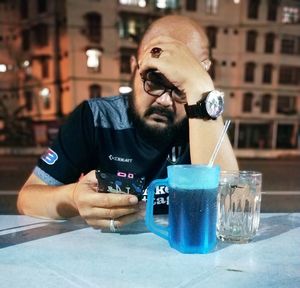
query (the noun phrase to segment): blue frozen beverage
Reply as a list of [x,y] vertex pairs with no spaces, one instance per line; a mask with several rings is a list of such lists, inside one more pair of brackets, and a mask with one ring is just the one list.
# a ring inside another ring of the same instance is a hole
[[[213,250],[217,242],[216,232],[217,214],[217,200],[220,170],[218,166],[211,167],[203,165],[174,165],[168,167],[168,178],[164,179],[156,180],[148,188],[149,199],[151,203],[147,203],[146,223],[148,228],[153,232],[169,241],[170,246],[183,253],[207,253]],[[153,185],[165,183],[169,189],[169,225],[166,230],[153,222],[151,216],[153,213]]]
[[185,189],[178,189],[170,188],[170,202],[169,225],[169,240],[171,247],[186,253],[207,253],[215,247],[216,243],[216,232],[217,210],[217,195],[218,191],[217,188],[213,189],[195,189],[191,190]]

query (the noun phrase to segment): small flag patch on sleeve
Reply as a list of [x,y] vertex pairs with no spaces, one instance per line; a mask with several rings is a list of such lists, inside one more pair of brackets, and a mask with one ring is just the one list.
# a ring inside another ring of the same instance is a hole
[[58,159],[58,157],[57,153],[50,148],[48,148],[46,152],[42,155],[41,159],[46,163],[49,165],[53,165]]

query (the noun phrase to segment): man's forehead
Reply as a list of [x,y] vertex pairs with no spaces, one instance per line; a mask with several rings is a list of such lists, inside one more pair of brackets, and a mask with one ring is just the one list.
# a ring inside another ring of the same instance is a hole
[[140,47],[139,52],[143,51],[145,45],[150,41],[155,38],[159,36],[167,36],[175,39],[185,44],[197,58],[203,58],[203,54],[208,54],[208,41],[205,33],[202,28],[196,27],[190,23],[185,21],[173,21],[176,23],[168,23],[165,21],[159,21],[151,26],[142,40]]

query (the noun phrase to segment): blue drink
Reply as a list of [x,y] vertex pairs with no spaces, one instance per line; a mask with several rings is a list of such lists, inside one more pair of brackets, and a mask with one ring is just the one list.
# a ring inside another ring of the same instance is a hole
[[[148,186],[148,196],[146,210],[146,224],[150,231],[169,241],[170,246],[183,253],[207,253],[213,250],[217,242],[216,232],[217,214],[217,198],[219,182],[220,170],[218,166],[211,167],[203,165],[174,165],[168,167],[168,178],[155,180]],[[156,185],[166,185],[169,189],[169,225],[166,227],[156,224],[153,219],[153,203],[154,193]]]
[[217,197],[218,189],[202,189],[196,190],[177,189],[171,188],[169,199],[170,204],[169,221],[169,240],[171,247],[185,253],[207,253],[215,247],[216,243],[216,232],[217,210]]

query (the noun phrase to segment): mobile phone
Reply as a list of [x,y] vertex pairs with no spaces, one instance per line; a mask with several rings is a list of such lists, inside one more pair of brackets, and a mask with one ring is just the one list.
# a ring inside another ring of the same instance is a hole
[[140,201],[143,197],[143,190],[145,182],[145,177],[138,177],[134,174],[120,171],[115,174],[104,172],[98,169],[96,171],[96,177],[98,181],[98,191],[110,193],[116,193],[129,194],[136,195]]

